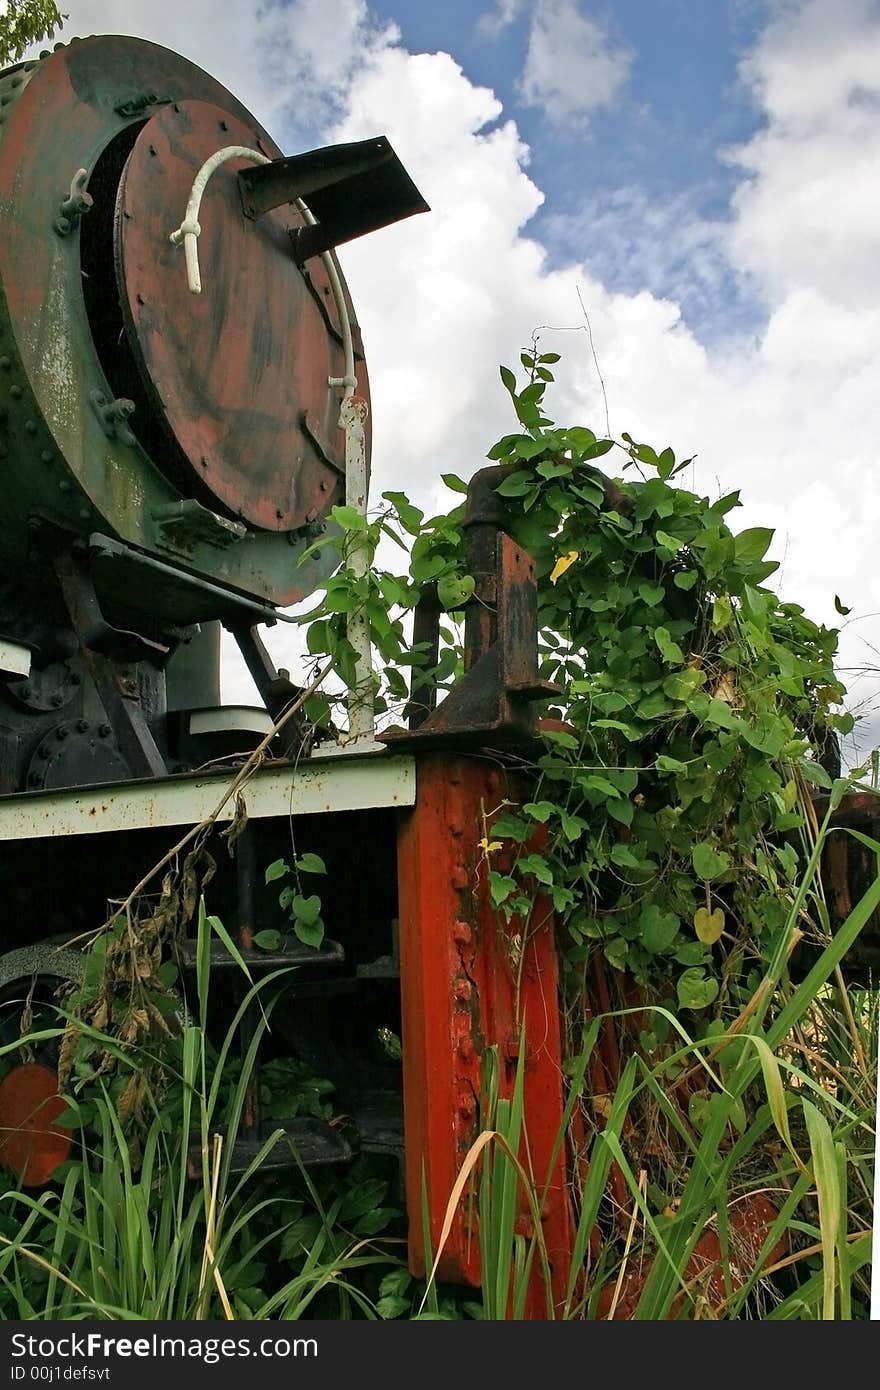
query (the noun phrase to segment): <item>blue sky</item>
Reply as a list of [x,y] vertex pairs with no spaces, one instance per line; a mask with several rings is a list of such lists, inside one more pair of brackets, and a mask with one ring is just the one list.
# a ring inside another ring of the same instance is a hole
[[[612,289],[634,294],[643,288],[677,299],[693,327],[709,342],[760,327],[763,304],[747,278],[706,254],[719,224],[727,220],[738,175],[724,154],[755,134],[763,118],[737,68],[769,17],[769,0],[619,0],[615,3],[549,5],[545,31],[552,37],[554,23],[572,26],[574,39],[599,39],[597,58],[605,58],[617,77],[605,99],[588,79],[581,88],[582,105],[569,105],[577,95],[578,69],[561,65],[556,96],[537,77],[529,81],[529,56],[541,7],[528,0],[502,0],[496,5],[457,0],[441,5],[395,0],[370,7],[376,19],[398,29],[401,44],[412,53],[447,51],[474,83],[491,89],[503,105],[499,121],[514,119],[545,198],[529,229],[546,247],[549,265],[564,265],[578,257]],[[298,126],[301,137],[321,140],[321,116]],[[701,226],[700,257],[694,257],[693,224]]]
[[[498,373],[538,331],[542,347],[563,352],[550,410],[561,421],[623,431],[696,460],[682,482],[709,496],[740,488],[744,504],[731,523],[774,527],[779,592],[841,632],[840,668],[862,720],[849,753],[852,760],[880,741],[880,576],[874,559],[880,526],[880,277],[877,273],[880,194],[880,0],[446,0],[265,0],[228,6],[208,0],[66,0],[71,17],[62,34],[136,33],[184,53],[226,83],[290,154],[320,144],[386,133],[433,210],[341,249],[340,258],[364,332],[373,409],[373,496],[404,485],[424,507],[445,504],[440,473],[471,474],[510,421]],[[843,621],[834,609],[835,593],[853,612]],[[245,691],[230,667],[229,694]]]

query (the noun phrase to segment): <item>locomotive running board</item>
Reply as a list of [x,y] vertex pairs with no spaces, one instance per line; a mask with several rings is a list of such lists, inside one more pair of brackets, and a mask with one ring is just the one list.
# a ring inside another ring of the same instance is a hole
[[[229,771],[218,774],[185,774],[136,782],[39,792],[18,793],[0,797],[0,842],[83,834],[199,824],[213,814],[230,781]],[[413,806],[416,799],[415,763],[411,757],[380,754],[341,756],[323,761],[317,757],[295,769],[289,763],[260,768],[248,781],[244,792],[249,819]],[[236,810],[231,797],[216,819],[222,823],[231,820]]]

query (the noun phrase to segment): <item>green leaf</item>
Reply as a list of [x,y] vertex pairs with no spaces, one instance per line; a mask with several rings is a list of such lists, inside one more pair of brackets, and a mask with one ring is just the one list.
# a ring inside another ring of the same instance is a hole
[[658,771],[679,774],[687,774],[688,770],[688,764],[668,755],[658,755],[655,761],[655,766]]
[[723,594],[716,598],[713,605],[712,628],[715,632],[722,631],[733,622],[733,610],[730,598]]
[[317,620],[310,624],[307,631],[306,642],[308,652],[312,655],[322,654],[328,651],[329,633],[329,625],[327,620]]
[[668,479],[674,470],[675,464],[675,456],[673,450],[667,446],[658,457],[656,465],[659,475],[662,480]]
[[500,906],[515,891],[517,886],[515,880],[508,875],[503,875],[492,869],[489,876],[490,895],[494,906]]
[[684,570],[676,573],[673,577],[673,582],[675,586],[684,591],[689,591],[694,587],[698,579],[698,575],[696,571],[688,571]]
[[761,561],[773,539],[774,533],[772,529],[768,528],[757,527],[745,530],[734,537],[734,553],[737,563],[749,563]]
[[296,894],[290,905],[291,911],[297,923],[311,926],[320,919],[321,901],[317,894],[306,897]]
[[711,1097],[704,1093],[693,1092],[688,1099],[688,1117],[691,1123],[698,1133],[702,1134],[708,1125],[712,1115],[713,1108],[711,1102]]
[[533,828],[524,822],[520,817],[507,813],[501,813],[493,823],[490,832],[492,838],[512,839],[521,844],[534,833]]
[[698,1010],[706,1007],[714,1001],[719,991],[718,981],[713,978],[707,978],[704,971],[698,967],[690,967],[684,971],[677,981],[676,990],[680,1007]]
[[684,966],[689,967],[701,965],[706,963],[708,953],[705,945],[699,941],[691,941],[679,946],[674,953],[674,960]]
[[278,930],[272,929],[265,929],[256,933],[253,938],[253,944],[261,949],[269,951],[277,951],[281,942],[281,934]]
[[441,479],[448,488],[456,493],[467,494],[468,490],[468,483],[455,474],[450,473],[441,474]]
[[679,929],[679,919],[674,913],[664,912],[655,904],[651,904],[641,914],[638,922],[639,939],[646,950],[653,954],[659,954],[666,950],[674,941]]
[[620,936],[605,943],[603,950],[607,960],[616,970],[625,970],[629,949],[628,943]]
[[510,369],[505,366],[500,366],[499,370],[501,379],[505,387],[511,395],[515,395],[516,389],[516,379],[514,374]]
[[819,764],[807,759],[800,759],[798,763],[798,768],[805,779],[823,789],[830,790],[832,785],[832,780],[824,768]]
[[547,742],[557,746],[571,750],[575,750],[580,746],[577,738],[567,732],[553,729],[542,730],[542,736]]
[[762,713],[752,726],[741,721],[737,725],[740,729],[744,739],[750,746],[772,758],[778,755],[788,740],[790,726],[786,726],[777,716],[770,712]]
[[[520,436],[513,450],[513,457],[528,462],[546,452],[547,446],[546,440],[542,437],[536,438],[525,434]],[[570,465],[563,466],[559,465],[558,472],[570,472]],[[539,467],[536,471],[545,476],[553,476],[543,474]]]
[[582,778],[581,784],[585,790],[598,791],[603,797],[614,798],[619,798],[621,793],[618,787],[605,777],[598,774],[589,774]]
[[331,518],[344,529],[357,532],[366,532],[368,523],[365,516],[354,507],[349,505],[337,505],[331,508]]
[[324,861],[319,855],[310,852],[305,854],[300,858],[296,860],[296,866],[299,871],[303,873],[320,874],[326,874],[327,870]]
[[[571,815],[560,807],[560,824],[565,838],[571,843],[575,842],[584,830],[588,829],[588,822],[578,815]],[[616,787],[614,795],[619,796]]]
[[354,1225],[354,1233],[362,1237],[376,1234],[387,1227],[391,1221],[397,1214],[395,1208],[377,1208],[360,1217]]
[[664,693],[668,698],[679,701],[685,701],[704,683],[706,678],[704,672],[693,667],[688,667],[681,671],[673,672],[664,679],[662,687]]
[[610,858],[617,865],[638,870],[647,867],[643,861],[639,859],[630,847],[623,843],[617,843],[611,849]]
[[424,513],[410,502],[405,493],[398,491],[387,491],[382,493],[382,497],[392,503],[403,527],[410,535],[418,537],[421,532]]
[[661,691],[654,691],[639,702],[635,712],[642,718],[648,720],[654,720],[670,712],[671,708],[666,698]]
[[158,968],[156,972],[157,977],[162,985],[166,988],[170,988],[175,984],[179,974],[179,970],[176,964],[173,960],[165,960]]
[[547,822],[554,813],[556,809],[555,804],[547,800],[535,803],[530,802],[523,805],[523,812],[533,820],[537,821],[542,824]]
[[605,805],[604,811],[614,820],[627,826],[631,825],[635,810],[633,803],[625,798],[615,801],[609,800]]
[[289,871],[289,866],[284,859],[278,859],[269,865],[265,872],[265,881],[267,885],[272,882],[284,877]]
[[438,598],[443,608],[447,611],[458,609],[464,606],[473,595],[475,587],[475,579],[469,575],[460,576],[446,575],[438,580],[437,588]]
[[696,844],[692,850],[691,856],[695,873],[703,880],[708,881],[718,877],[727,870],[730,864],[730,857],[725,851],[718,851],[707,841],[703,841]]
[[659,625],[653,632],[654,640],[664,659],[669,665],[684,665],[685,656],[681,648],[672,638],[667,628]]
[[638,586],[638,593],[643,600],[648,606],[653,607],[661,603],[665,596],[665,590],[662,584],[643,583]]
[[304,944],[315,948],[320,947],[324,937],[324,924],[319,916],[314,922],[308,923],[298,919],[294,923],[294,932],[298,939]]
[[517,869],[520,874],[533,876],[541,883],[549,886],[553,884],[553,873],[551,867],[543,857],[537,854],[531,854],[520,859],[517,864]]
[[531,473],[523,471],[516,471],[504,478],[495,490],[500,495],[506,497],[523,497],[534,484],[534,478]]
[[731,729],[738,726],[739,722],[727,702],[716,698],[711,698],[707,710],[703,718],[706,723],[725,729]]

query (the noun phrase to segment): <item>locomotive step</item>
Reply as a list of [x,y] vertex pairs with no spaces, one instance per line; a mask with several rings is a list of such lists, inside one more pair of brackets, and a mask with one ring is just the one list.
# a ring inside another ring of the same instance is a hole
[[[291,935],[284,938],[279,949],[268,950],[257,947],[245,947],[236,942],[238,951],[251,972],[264,972],[286,966],[309,967],[335,966],[344,963],[345,956],[343,946],[337,941],[325,939],[319,948],[307,946]],[[210,969],[234,967],[240,969],[238,961],[231,955],[223,942],[214,938],[210,944]],[[186,938],[178,944],[177,951],[179,963],[183,968],[195,969],[198,943],[195,938]]]
[[[263,1157],[259,1165],[259,1172],[279,1172],[301,1167],[312,1168],[340,1165],[350,1162],[352,1155],[350,1146],[343,1136],[327,1122],[313,1117],[302,1117],[285,1122],[284,1133]],[[230,1172],[237,1174],[247,1171],[266,1143],[275,1127],[270,1125],[264,1133],[239,1135],[234,1144],[230,1164]],[[188,1172],[190,1177],[199,1177],[201,1170],[202,1154],[200,1145],[191,1145],[188,1156]]]

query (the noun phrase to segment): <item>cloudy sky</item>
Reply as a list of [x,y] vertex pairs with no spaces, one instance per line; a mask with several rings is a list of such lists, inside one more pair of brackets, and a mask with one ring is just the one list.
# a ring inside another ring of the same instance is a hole
[[[433,211],[341,249],[340,256],[363,330],[373,403],[373,494],[403,486],[425,507],[441,503],[440,472],[472,473],[511,420],[497,371],[538,333],[541,349],[563,352],[551,413],[561,422],[622,432],[697,459],[684,484],[713,497],[739,486],[745,504],[730,523],[774,526],[779,590],[819,621],[842,626],[840,667],[854,709],[865,716],[847,753],[851,762],[880,742],[880,484],[880,274],[880,0],[376,0],[275,0],[227,5],[210,0],[65,0],[70,17],[60,37],[117,31],[149,37],[192,58],[233,90],[288,152],[386,133]],[[246,685],[231,667],[225,685],[231,699],[246,693]],[[844,620],[835,613],[834,594],[853,611]],[[271,635],[280,656],[287,633]]]

